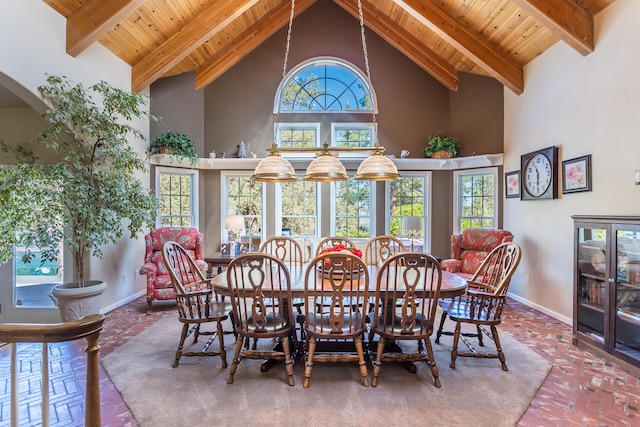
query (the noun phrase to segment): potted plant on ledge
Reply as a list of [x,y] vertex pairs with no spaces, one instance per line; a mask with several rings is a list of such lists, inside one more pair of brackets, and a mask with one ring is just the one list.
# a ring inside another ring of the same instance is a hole
[[458,137],[446,136],[439,132],[428,137],[426,146],[424,149],[424,155],[426,158],[445,159],[455,157],[459,154],[461,147]]
[[[12,257],[14,245],[39,248],[43,262],[57,259],[62,243],[71,255],[73,267],[73,282],[55,286],[52,292],[58,304],[63,321],[73,320],[99,310],[99,302],[83,302],[76,299],[76,294],[101,294],[106,285],[99,280],[88,280],[85,276],[85,262],[91,256],[103,258],[102,246],[109,243],[116,244],[127,228],[132,238],[153,225],[158,206],[157,197],[133,175],[146,169],[146,164],[129,143],[130,138],[145,139],[141,131],[130,124],[133,119],[156,119],[146,111],[148,96],[129,93],[101,82],[86,88],[81,84],[75,84],[64,77],[48,76],[46,84],[37,89],[51,108],[44,113],[49,127],[31,142],[33,149],[22,146],[12,147],[0,141],[0,148],[5,157],[0,165],[0,262],[6,262]],[[27,263],[35,255],[27,250],[22,257]],[[66,306],[66,297],[79,304],[70,307]],[[101,98],[95,102],[94,96]]]
[[197,162],[199,158],[196,152],[194,143],[192,139],[186,135],[172,131],[168,131],[159,135],[151,141],[149,152],[151,154],[168,154],[176,157],[178,161],[184,158],[190,160],[192,167]]

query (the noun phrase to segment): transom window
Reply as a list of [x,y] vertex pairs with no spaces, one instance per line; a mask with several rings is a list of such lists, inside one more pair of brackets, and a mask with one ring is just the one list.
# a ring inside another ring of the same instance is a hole
[[370,111],[375,108],[375,104],[370,87],[365,76],[354,66],[345,61],[331,58],[316,58],[301,64],[293,69],[283,81],[276,94],[276,102],[274,106],[274,112],[295,112],[308,111],[312,112],[327,111]]
[[[374,145],[375,135],[375,128],[373,124],[363,123],[332,123],[332,145],[339,147],[370,147]],[[362,153],[341,153],[342,156],[350,155],[365,156]]]
[[[280,147],[287,148],[307,148],[319,146],[320,123],[281,123],[277,125],[277,142]],[[283,156],[300,157],[311,157],[315,155],[312,153],[282,153]]]

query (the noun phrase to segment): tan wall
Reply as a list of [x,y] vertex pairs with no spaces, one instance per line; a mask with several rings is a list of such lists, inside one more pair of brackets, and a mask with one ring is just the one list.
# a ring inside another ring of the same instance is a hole
[[[637,49],[630,49],[629,40],[640,40],[640,3],[636,0],[618,0],[595,17],[595,51],[584,58],[565,43],[558,43],[525,68],[525,92],[518,96],[505,89],[505,171],[518,170],[522,154],[555,145],[559,147],[559,161],[592,154],[592,191],[563,195],[559,181],[559,199],[544,201],[525,201],[510,199],[504,200],[504,225],[514,233],[515,239],[523,248],[523,258],[510,287],[514,295],[527,301],[554,316],[571,323],[573,294],[573,224],[571,215],[638,215],[640,211],[640,187],[634,184],[635,169],[640,165],[640,119],[640,88],[636,71],[640,66],[640,55]],[[524,275],[530,275],[530,284],[525,284]]]

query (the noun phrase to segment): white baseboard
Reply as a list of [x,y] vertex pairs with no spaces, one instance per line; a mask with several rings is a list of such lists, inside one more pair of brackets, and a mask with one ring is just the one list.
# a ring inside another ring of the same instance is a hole
[[535,309],[545,314],[570,326],[573,324],[573,319],[550,310],[548,308],[541,306],[519,296],[509,293],[508,294],[509,297],[527,306]]
[[102,308],[100,311],[101,314],[105,314],[118,308],[140,297],[141,296],[146,294],[146,290],[142,290],[109,306]]

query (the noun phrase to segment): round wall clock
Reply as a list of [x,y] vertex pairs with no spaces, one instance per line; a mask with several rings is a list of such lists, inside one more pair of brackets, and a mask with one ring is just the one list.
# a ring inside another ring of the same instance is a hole
[[558,167],[557,152],[557,147],[553,146],[544,149],[528,153],[521,156],[521,171],[522,183],[521,200],[527,200],[553,199],[557,198],[557,171]]

